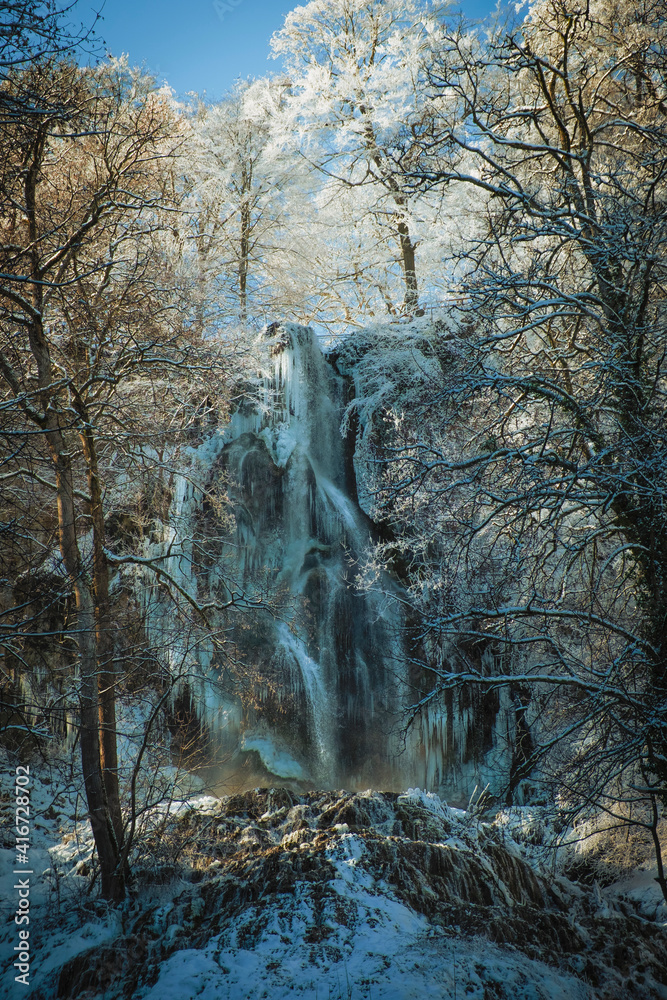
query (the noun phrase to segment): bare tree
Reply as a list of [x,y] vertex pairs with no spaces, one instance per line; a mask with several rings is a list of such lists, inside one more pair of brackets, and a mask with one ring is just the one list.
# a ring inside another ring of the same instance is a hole
[[[5,410],[22,416],[24,443],[6,458],[5,480],[30,478],[34,467],[22,464],[21,453],[36,434],[43,445],[50,469],[39,481],[52,491],[57,510],[58,539],[63,567],[76,602],[76,639],[80,676],[80,742],[88,805],[101,865],[103,894],[112,900],[124,896],[124,873],[119,868],[123,831],[119,798],[115,744],[114,681],[109,671],[109,568],[105,555],[103,489],[98,451],[98,421],[111,404],[113,389],[156,355],[150,336],[137,336],[128,321],[132,311],[131,281],[141,279],[144,262],[127,252],[133,241],[152,228],[149,214],[163,199],[157,166],[178,140],[171,113],[139,76],[112,62],[90,70],[47,59],[35,62],[8,80],[8,86],[42,95],[43,101],[25,118],[18,117],[6,132],[0,192],[2,200],[1,297],[3,346],[0,358]],[[92,532],[92,560],[81,546],[83,502]],[[126,278],[116,310],[105,313],[118,272]],[[80,471],[85,472],[86,490],[79,486]]]
[[[667,566],[665,384],[665,155],[667,132],[664,80],[666,41],[661,4],[537,2],[519,30],[485,39],[459,28],[451,31],[430,75],[439,116],[414,181],[428,185],[469,185],[479,190],[484,229],[461,249],[462,289],[469,311],[456,332],[435,331],[430,350],[440,369],[428,416],[417,431],[405,420],[393,438],[381,442],[385,517],[405,533],[400,504],[418,504],[426,537],[413,575],[427,593],[424,637],[440,648],[434,690],[423,701],[460,686],[511,691],[517,706],[517,737],[530,719],[537,723],[517,775],[547,756],[572,802],[623,811],[624,800],[642,801],[649,815],[664,796],[667,780]],[[663,870],[658,877],[667,899]],[[448,143],[449,164],[441,162]]]

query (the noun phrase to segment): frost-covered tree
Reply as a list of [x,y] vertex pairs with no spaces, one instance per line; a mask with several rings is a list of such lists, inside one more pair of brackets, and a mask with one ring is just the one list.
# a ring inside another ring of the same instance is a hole
[[406,418],[396,416],[393,435],[375,435],[386,469],[377,503],[398,532],[421,545],[421,565],[412,565],[413,578],[425,611],[426,631],[450,651],[437,668],[436,692],[470,685],[490,691],[505,683],[516,701],[517,732],[535,722],[517,778],[545,754],[572,804],[594,804],[621,818],[641,816],[657,843],[658,806],[667,786],[667,589],[665,314],[667,96],[664,83],[667,40],[661,3],[535,2],[520,29],[484,38],[464,30],[450,31],[430,78],[435,92],[459,109],[434,123],[433,147],[449,142],[450,166],[434,165],[427,142],[418,172],[426,185],[469,186],[487,198],[483,230],[460,249],[469,273],[461,289],[471,310],[458,329],[436,332],[426,352],[439,364],[438,391],[406,402]]
[[283,57],[291,87],[276,126],[327,179],[326,189],[332,193],[343,185],[359,193],[356,217],[373,216],[376,239],[383,250],[385,270],[393,259],[399,263],[404,290],[403,309],[413,314],[419,307],[417,255],[424,220],[434,217],[432,208],[424,214],[408,180],[419,148],[419,139],[432,112],[425,85],[432,44],[439,31],[440,17],[437,6],[418,0],[334,0],[313,0],[288,14],[283,28],[271,39],[275,54]]
[[[220,322],[240,321],[243,326],[249,319],[266,319],[272,309],[289,299],[284,275],[299,269],[287,221],[290,192],[295,187],[299,170],[287,154],[276,151],[271,141],[271,123],[279,110],[285,85],[279,81],[261,80],[250,83],[239,83],[225,99],[215,104],[199,103],[189,119],[190,133],[182,153],[180,167],[184,175],[186,199],[182,233],[184,260],[198,289],[196,307],[198,328],[211,333]],[[299,218],[299,208],[294,208],[294,219]]]

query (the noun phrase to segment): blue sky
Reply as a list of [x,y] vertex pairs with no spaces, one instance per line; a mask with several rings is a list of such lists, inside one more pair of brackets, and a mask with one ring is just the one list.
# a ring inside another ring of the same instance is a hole
[[[269,40],[273,32],[281,27],[286,13],[298,4],[299,0],[167,0],[106,0],[96,31],[114,56],[126,52],[133,64],[144,65],[161,80],[166,79],[180,96],[189,91],[206,92],[211,99],[220,98],[239,77],[260,76],[279,67],[269,56]],[[496,5],[492,0],[462,0],[460,6],[469,17],[482,17]],[[79,0],[78,15],[85,21],[94,19],[93,11],[101,9],[91,0]]]

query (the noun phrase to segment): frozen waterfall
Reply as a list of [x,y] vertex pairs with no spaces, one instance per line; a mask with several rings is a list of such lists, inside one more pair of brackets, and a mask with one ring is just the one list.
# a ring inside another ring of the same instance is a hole
[[324,358],[311,329],[288,324],[267,332],[272,371],[247,395],[224,432],[222,449],[210,472],[209,490],[217,477],[231,499],[235,528],[220,547],[210,574],[250,596],[264,598],[267,608],[229,617],[228,636],[238,668],[239,690],[228,695],[243,702],[240,748],[258,752],[266,769],[278,776],[309,779],[322,785],[363,783],[380,774],[387,782],[396,766],[397,734],[405,701],[405,659],[391,580],[383,577],[373,589],[358,585],[369,542],[369,522],[350,496],[343,441],[339,429],[347,388]]
[[485,737],[473,710],[457,697],[427,706],[403,741],[407,707],[417,699],[425,681],[413,648],[407,656],[400,586],[380,567],[369,570],[373,525],[357,503],[352,455],[339,430],[350,386],[323,356],[312,329],[290,324],[270,327],[263,336],[268,359],[264,374],[247,387],[227,427],[209,433],[192,453],[189,472],[174,484],[172,507],[161,546],[169,552],[168,568],[186,592],[201,601],[225,604],[232,594],[243,594],[246,606],[214,612],[215,640],[208,634],[182,636],[169,607],[153,589],[147,617],[149,634],[168,639],[173,662],[194,664],[185,674],[193,710],[208,732],[211,747],[225,773],[248,785],[280,779],[318,787],[463,789],[487,778],[468,750],[484,739],[495,754],[503,752],[503,713],[496,714]]

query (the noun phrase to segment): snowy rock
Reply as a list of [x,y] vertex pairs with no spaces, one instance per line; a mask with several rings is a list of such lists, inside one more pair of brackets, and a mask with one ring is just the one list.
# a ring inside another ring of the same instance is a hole
[[[145,856],[174,855],[183,859],[168,883],[145,881],[136,887],[122,924],[109,918],[77,930],[78,951],[68,953],[52,926],[49,971],[33,994],[39,1000],[89,998],[152,1000],[286,1000],[295,996],[395,1000],[432,996],[442,1000],[544,1000],[609,1000],[622,997],[657,1000],[666,996],[667,977],[664,967],[667,928],[606,904],[600,888],[572,887],[563,879],[557,886],[529,863],[504,828],[450,808],[436,796],[412,789],[406,793],[295,792],[287,789],[257,789],[216,800],[205,798],[179,814],[168,816],[158,841],[141,844]],[[46,942],[34,942],[40,954]]]

